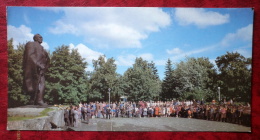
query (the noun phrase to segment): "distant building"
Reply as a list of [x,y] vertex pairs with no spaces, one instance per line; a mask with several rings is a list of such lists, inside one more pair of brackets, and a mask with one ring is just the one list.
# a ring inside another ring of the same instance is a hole
[[123,102],[121,103],[127,102],[127,96],[121,96],[120,98],[120,102]]

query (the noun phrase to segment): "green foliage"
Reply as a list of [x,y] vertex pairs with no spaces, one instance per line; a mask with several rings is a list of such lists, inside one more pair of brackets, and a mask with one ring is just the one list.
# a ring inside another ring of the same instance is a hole
[[91,75],[90,80],[90,86],[89,95],[90,100],[95,101],[108,101],[109,99],[108,89],[110,88],[111,89],[110,94],[111,101],[116,101],[120,98],[119,97],[120,90],[117,85],[118,83],[118,76],[116,72],[117,66],[116,66],[114,58],[110,58],[106,60],[105,56],[101,56],[97,59],[99,60],[93,60],[94,71],[93,72]]
[[[157,69],[154,62],[148,62],[140,58],[136,58],[135,62],[132,67],[128,68],[123,76],[115,72],[117,68],[114,57],[108,59],[104,56],[100,56],[97,60],[93,60],[94,72],[85,72],[87,65],[84,59],[80,56],[78,50],[70,50],[68,46],[62,46],[57,48],[54,52],[50,54],[51,58],[51,63],[46,75],[46,82],[45,99],[50,104],[78,104],[81,100],[82,102],[91,101],[108,101],[108,89],[111,88],[111,102],[118,101],[121,95],[128,96],[128,100],[132,101],[149,100],[172,100],[173,98],[182,100],[187,99],[191,100],[193,99],[209,101],[218,97],[217,90],[221,86],[221,97],[224,98],[242,102],[249,102],[251,98],[251,74],[252,70],[251,66],[252,58],[246,58],[237,52],[233,53],[226,52],[227,54],[217,57],[216,62],[218,69],[218,73],[208,58],[201,57],[199,58],[186,58],[186,60],[176,63],[174,69],[170,59],[166,62],[165,71],[165,78],[160,82]],[[12,107],[24,105],[29,101],[29,96],[24,94],[22,90],[23,79],[22,72],[22,64],[24,48],[24,43],[14,47],[12,38],[8,43],[8,106]]]
[[220,72],[219,75],[219,85],[217,86],[221,87],[221,96],[228,99],[234,99],[237,101],[243,101],[250,102],[251,96],[251,71],[252,73],[251,64],[251,58],[246,58],[237,52],[233,53],[227,52],[227,54],[217,57],[216,62]]
[[87,63],[84,60],[80,55],[76,49],[72,50],[69,49],[69,46],[61,46],[56,49],[53,53],[51,57],[51,62],[50,67],[46,75],[46,92],[45,97],[48,102],[52,104],[61,104],[68,103],[77,104],[81,101],[86,101],[87,94],[86,89],[87,91],[87,87],[85,75],[85,68],[87,67]]
[[179,98],[179,94],[178,96],[177,92],[174,92],[174,89],[179,86],[178,85],[177,80],[175,80],[174,73],[173,69],[172,62],[170,59],[168,59],[166,64],[165,71],[165,77],[162,83],[162,88],[161,99],[165,101],[166,100],[170,100],[174,98]]
[[173,72],[174,77],[176,85],[174,91],[178,95],[182,98],[185,99],[189,97],[191,97],[191,94],[195,94],[192,97],[195,99],[201,100],[203,98],[213,98],[214,96],[214,90],[213,92],[214,83],[216,76],[216,72],[214,68],[214,65],[207,59],[209,58],[205,58],[201,57],[203,58],[187,58],[186,61],[181,61],[180,63],[176,64],[176,68]]
[[129,100],[135,101],[139,101],[141,100],[145,101],[154,100],[158,98],[161,91],[161,83],[159,79],[157,78],[158,76],[156,72],[157,71],[153,63],[149,63],[141,58],[136,58],[135,62],[133,65],[133,67],[128,69],[124,74],[125,81],[128,83],[126,89],[125,93],[126,91]]
[[22,90],[23,80],[22,72],[23,72],[22,68],[24,47],[25,46],[24,44],[20,44],[14,48],[12,39],[11,39],[9,40],[8,41],[8,105],[9,107],[13,107],[20,106],[26,104],[29,100],[29,96],[24,94]]

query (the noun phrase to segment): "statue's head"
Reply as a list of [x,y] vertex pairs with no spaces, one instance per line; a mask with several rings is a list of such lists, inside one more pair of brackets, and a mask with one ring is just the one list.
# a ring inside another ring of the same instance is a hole
[[39,34],[35,34],[37,35],[34,35],[33,39],[34,41],[39,43],[40,45],[42,43],[43,39],[41,35]]

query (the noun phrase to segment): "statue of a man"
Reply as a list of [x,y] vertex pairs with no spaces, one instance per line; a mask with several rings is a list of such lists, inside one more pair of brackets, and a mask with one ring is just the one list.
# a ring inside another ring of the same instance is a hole
[[23,57],[23,91],[30,95],[30,99],[29,104],[34,105],[38,105],[43,106],[47,105],[47,104],[43,102],[44,91],[45,87],[45,73],[48,69],[50,60],[48,54],[41,45],[41,44],[43,40],[42,36],[40,34],[36,34],[33,38],[35,42],[29,42],[25,45],[25,49]]

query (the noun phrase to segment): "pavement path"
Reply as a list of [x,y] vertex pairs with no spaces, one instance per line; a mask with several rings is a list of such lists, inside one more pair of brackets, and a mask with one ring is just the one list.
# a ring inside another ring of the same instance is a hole
[[171,117],[167,118],[163,117],[164,118],[116,118],[106,119],[96,118],[90,119],[90,120],[89,124],[84,123],[80,123],[78,127],[71,127],[72,130],[79,131],[176,131],[174,132],[181,131],[201,131],[206,132],[204,131],[213,132],[251,132],[251,127],[248,127],[236,124],[229,123],[223,122],[210,121],[197,119],[179,118],[175,118]]

